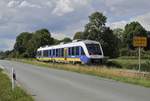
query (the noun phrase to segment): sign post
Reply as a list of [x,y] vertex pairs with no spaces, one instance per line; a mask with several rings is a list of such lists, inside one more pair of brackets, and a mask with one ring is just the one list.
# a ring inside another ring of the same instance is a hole
[[139,54],[139,67],[138,71],[140,72],[141,68],[141,47],[138,48]]
[[141,47],[146,47],[147,45],[147,39],[148,38],[144,37],[137,36],[133,38],[133,45],[134,47],[138,47],[138,52],[139,56],[138,58],[139,66],[138,70],[140,73],[141,67]]

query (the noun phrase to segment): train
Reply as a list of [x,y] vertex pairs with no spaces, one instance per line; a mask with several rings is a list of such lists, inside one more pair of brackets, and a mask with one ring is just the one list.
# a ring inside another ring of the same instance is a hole
[[75,40],[73,41],[65,44],[63,43],[57,44],[59,45],[47,46],[41,47],[37,49],[36,59],[39,61],[55,62],[70,63],[76,63],[89,64],[102,63],[102,61],[104,57],[104,55],[102,47],[100,43],[96,41],[88,40]]

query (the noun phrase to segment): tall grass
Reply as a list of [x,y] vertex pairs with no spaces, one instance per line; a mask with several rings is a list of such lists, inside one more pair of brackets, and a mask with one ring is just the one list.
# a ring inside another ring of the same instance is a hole
[[[109,60],[109,64],[113,65],[119,68],[129,69],[134,70],[138,70],[139,69],[138,66],[138,59],[136,58],[132,59],[134,58],[120,58],[118,59],[113,59]],[[141,71],[148,72],[150,72],[150,64],[149,66],[150,62],[150,59],[141,59]]]
[[13,92],[11,88],[11,83],[9,78],[3,73],[2,74],[2,69],[0,69],[0,101],[33,101],[32,97],[25,93],[23,90],[18,87],[15,88]]

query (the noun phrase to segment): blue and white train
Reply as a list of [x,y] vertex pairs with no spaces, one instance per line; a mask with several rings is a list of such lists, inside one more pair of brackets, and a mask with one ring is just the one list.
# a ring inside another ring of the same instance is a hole
[[75,63],[80,63],[84,64],[95,63],[101,63],[103,58],[104,58],[104,56],[102,48],[100,43],[96,41],[89,40],[85,40],[83,41],[74,41],[70,43],[62,44],[51,46],[39,47],[41,48],[37,49],[37,54],[36,58],[40,61],[46,61],[59,62],[70,63],[68,62]]

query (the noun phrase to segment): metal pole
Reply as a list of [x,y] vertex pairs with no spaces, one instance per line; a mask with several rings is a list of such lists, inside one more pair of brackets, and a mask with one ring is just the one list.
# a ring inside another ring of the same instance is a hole
[[139,49],[139,71],[138,69],[139,73],[141,69],[141,47],[139,47],[138,51]]

